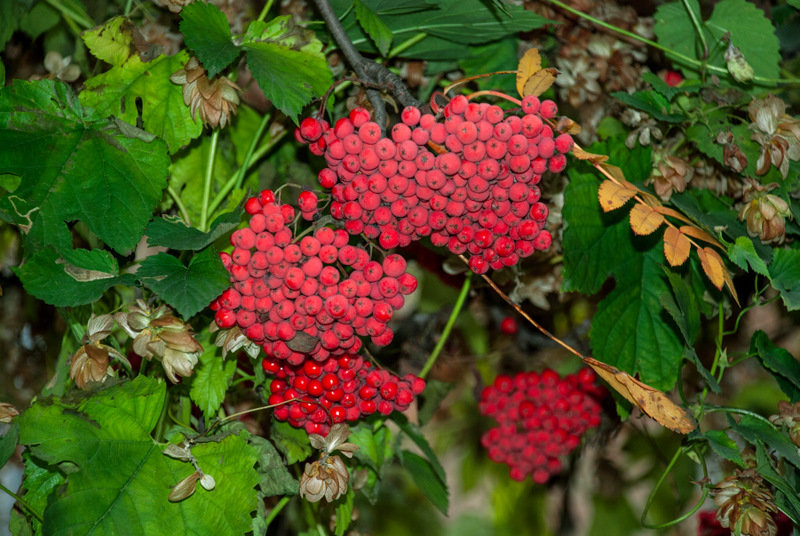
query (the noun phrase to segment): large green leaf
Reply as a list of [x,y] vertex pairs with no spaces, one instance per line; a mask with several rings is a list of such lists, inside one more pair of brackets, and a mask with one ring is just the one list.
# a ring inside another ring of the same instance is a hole
[[732,428],[751,444],[756,445],[759,443],[763,443],[796,467],[800,468],[800,454],[796,446],[793,444],[788,435],[775,429],[768,421],[747,415],[743,415],[738,423],[728,414],[728,421]]
[[70,248],[71,240],[65,221],[82,220],[104,242],[120,253],[127,253],[136,245],[165,187],[168,159],[164,143],[158,140],[147,141],[145,133],[123,123],[124,127],[107,120],[92,120],[85,112],[67,84],[48,80],[33,82],[16,81],[13,85],[0,90],[0,173],[13,173],[23,178],[19,186],[13,193],[0,199],[0,218],[19,225],[27,235],[27,243],[34,249],[50,244],[60,248]]
[[403,465],[409,473],[414,481],[420,489],[436,508],[440,510],[442,514],[447,515],[449,504],[449,492],[445,483],[440,480],[430,462],[424,458],[408,450],[401,451],[401,460]]
[[182,250],[200,250],[213,243],[216,239],[237,227],[241,222],[241,209],[233,212],[228,212],[219,216],[212,222],[209,232],[205,233],[194,227],[187,227],[182,220],[165,216],[155,219],[148,224],[145,232],[149,245],[167,247],[171,249]]
[[18,0],[0,0],[0,28],[0,51],[3,51],[7,42],[11,37],[18,26],[21,19],[30,8],[25,2]]
[[5,431],[4,435],[0,436],[0,468],[2,468],[15,452],[19,435],[18,425],[16,423],[12,423],[9,428]]
[[[706,60],[709,65],[725,68],[724,54],[727,49],[727,42],[723,40],[723,36],[730,32],[730,43],[739,48],[757,76],[768,78],[777,78],[780,73],[780,49],[773,25],[765,16],[762,10],[746,0],[723,0],[715,4],[714,10],[708,21],[703,22],[700,13],[700,7],[697,0],[689,0],[688,2],[678,1],[662,5],[656,10],[654,30],[660,44],[688,57],[699,60]],[[709,49],[707,59],[694,25],[687,9],[691,9],[701,27]],[[673,55],[667,54],[675,61],[682,64],[689,75],[698,71],[697,66],[692,66]]]
[[306,431],[302,429],[293,427],[289,423],[273,420],[270,430],[270,436],[275,446],[286,456],[288,464],[293,464],[306,459],[313,453],[308,439],[308,435]]
[[356,17],[363,30],[373,41],[382,56],[386,56],[392,41],[392,32],[380,18],[377,14],[372,11],[362,0],[355,0],[354,5]]
[[308,39],[291,26],[289,16],[282,16],[274,19],[268,23],[253,21],[248,28],[243,40],[243,46],[247,52],[247,61],[254,77],[267,98],[279,109],[296,122],[303,107],[310,102],[312,98],[322,96],[332,84],[332,75],[322,49],[322,43],[316,38]]
[[762,366],[774,376],[782,390],[789,396],[792,402],[800,401],[800,364],[789,352],[773,343],[764,331],[758,330],[753,334],[750,344],[750,353],[755,354],[761,362]]
[[205,307],[231,284],[229,276],[213,247],[194,254],[187,267],[175,257],[166,253],[160,253],[145,259],[136,274],[143,284],[155,292],[167,303],[175,308],[182,317],[188,319]]
[[[482,45],[522,31],[527,31],[545,26],[548,20],[520,6],[505,3],[506,12],[495,9],[480,0],[446,0],[432,4],[425,2],[416,2],[413,10],[410,2],[405,9],[398,9],[394,0],[361,0],[364,4],[382,20],[393,34],[393,43],[398,44],[413,38],[423,37],[421,42],[414,44],[403,52],[404,56],[429,60],[464,59],[465,48],[459,45]],[[378,52],[371,38],[365,33],[351,9],[352,0],[335,0],[330,3],[342,20],[343,25],[356,47],[367,52]]]
[[755,249],[752,239],[746,236],[741,236],[736,238],[735,242],[729,246],[728,251],[729,260],[745,271],[749,269],[761,275],[769,276],[768,269],[764,261],[758,254]]
[[784,304],[788,310],[792,311],[800,309],[800,250],[780,249],[775,249],[773,260],[769,267],[769,271],[773,286],[779,291]]
[[195,373],[191,378],[190,395],[192,400],[201,410],[206,418],[210,419],[215,416],[221,406],[236,369],[236,363],[235,359],[224,360],[218,347],[209,341],[203,344],[205,350],[199,357],[199,365],[194,369]]
[[262,496],[266,497],[278,495],[294,495],[298,493],[299,489],[298,481],[292,477],[276,448],[265,438],[257,436],[250,436],[249,442],[258,450],[259,458],[256,466],[259,476],[259,489]]
[[202,133],[201,121],[193,119],[189,107],[184,103],[182,87],[170,81],[171,74],[182,69],[189,58],[187,51],[183,51],[173,56],[162,55],[147,63],[129,49],[127,58],[124,53],[124,44],[130,40],[128,27],[114,18],[99,30],[84,36],[84,41],[94,55],[114,62],[111,70],[88,79],[85,84],[85,89],[80,95],[81,102],[86,106],[94,107],[101,116],[115,115],[132,125],[137,125],[140,119],[138,106],[141,106],[141,119],[144,129],[162,138],[167,142],[170,152],[174,152]]
[[76,468],[68,472],[66,488],[50,494],[44,517],[43,535],[50,536],[81,534],[142,536],[156,534],[242,534],[250,528],[250,513],[256,509],[256,453],[240,436],[229,436],[218,442],[208,442],[195,445],[192,450],[200,468],[215,478],[216,486],[212,491],[198,490],[186,500],[174,503],[167,500],[172,487],[195,470],[191,465],[163,455],[161,446],[149,436],[160,416],[166,395],[164,383],[143,375],[131,381],[111,387],[78,401],[55,399],[36,403],[20,417],[20,439],[34,457],[50,464],[71,464]]
[[670,113],[670,103],[664,96],[654,91],[638,91],[632,94],[622,91],[612,93],[612,96],[619,100],[623,103],[646,112],[656,119],[660,121],[675,123],[680,122],[686,119],[685,115]]
[[212,78],[228,66],[240,54],[240,48],[232,42],[232,38],[226,16],[217,6],[203,2],[193,2],[183,8],[181,15],[180,29],[187,47],[194,52],[207,71],[208,78]]
[[107,289],[118,284],[133,284],[135,278],[129,274],[120,276],[116,259],[106,250],[63,250],[59,253],[49,247],[35,252],[21,267],[13,268],[28,293],[52,305],[61,307],[87,304],[98,300]]
[[[664,261],[661,243],[657,235],[636,238],[631,231],[625,210],[604,214],[600,209],[597,195],[600,179],[589,166],[579,165],[569,171],[570,183],[566,189],[563,215],[566,225],[563,241],[564,259],[564,290],[592,294],[598,292],[609,276],[615,278],[615,287],[598,305],[590,334],[592,350],[596,358],[632,374],[639,374],[643,381],[659,389],[670,389],[677,379],[683,352],[681,337],[662,309],[661,296],[670,293],[671,289],[663,270]],[[620,151],[618,140],[604,147],[590,147],[591,152],[611,154],[613,163],[620,166],[628,179],[635,182],[643,180],[649,174],[643,158],[649,159],[649,151],[638,148],[628,152]]]

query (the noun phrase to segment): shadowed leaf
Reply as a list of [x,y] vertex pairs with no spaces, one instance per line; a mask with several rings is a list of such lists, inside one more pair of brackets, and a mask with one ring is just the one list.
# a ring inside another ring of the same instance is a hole
[[691,244],[688,238],[676,228],[669,226],[666,230],[664,236],[664,251],[665,257],[671,266],[680,266],[688,259],[691,249]]
[[604,212],[608,212],[621,207],[630,199],[635,196],[637,192],[623,185],[617,184],[610,180],[606,180],[600,184],[598,191],[598,197],[600,205]]

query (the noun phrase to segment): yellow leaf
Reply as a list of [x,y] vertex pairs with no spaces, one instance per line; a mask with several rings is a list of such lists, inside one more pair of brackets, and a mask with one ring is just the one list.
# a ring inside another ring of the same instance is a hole
[[538,71],[528,78],[528,79],[525,83],[522,96],[526,96],[533,95],[537,97],[543,93],[552,86],[555,81],[558,74],[557,70],[553,68],[546,68]]
[[656,211],[665,216],[670,216],[689,224],[693,223],[688,218],[679,212],[670,208],[662,206],[660,203],[656,205],[651,205]]
[[537,72],[541,70],[541,58],[538,49],[534,48],[530,48],[523,56],[520,60],[518,66],[516,80],[516,87],[519,94],[523,97],[525,96],[524,90],[525,85],[529,78]]
[[608,160],[608,156],[604,155],[590,153],[578,146],[574,145],[572,151],[573,156],[580,160],[587,160],[591,162],[596,164],[600,164]]
[[721,248],[723,247],[720,243],[709,234],[703,230],[693,226],[682,226],[680,229],[683,233],[694,238],[701,240]]
[[598,191],[598,197],[601,207],[604,212],[608,212],[621,207],[638,192],[625,187],[610,180],[606,180],[600,184]]
[[620,168],[611,164],[606,163],[602,163],[598,166],[604,170],[616,180],[622,183],[627,182],[625,178],[624,174]]
[[664,217],[651,207],[643,204],[636,204],[631,211],[630,216],[630,224],[634,233],[638,235],[649,235],[658,229],[664,222]]
[[703,271],[715,287],[721,290],[725,282],[727,271],[719,255],[712,248],[705,247],[697,251]]
[[664,234],[664,251],[665,257],[671,266],[680,266],[688,259],[691,249],[691,244],[688,238],[675,227],[668,226]]
[[677,405],[664,394],[614,367],[588,357],[582,359],[589,366],[616,391],[625,398],[638,407],[646,414],[664,426],[678,433],[687,434],[693,430],[696,426],[689,414],[682,408]]

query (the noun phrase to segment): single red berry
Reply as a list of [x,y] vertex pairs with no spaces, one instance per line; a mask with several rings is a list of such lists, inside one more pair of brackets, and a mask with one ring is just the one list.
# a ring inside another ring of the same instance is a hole
[[517,333],[518,329],[518,325],[514,317],[507,316],[502,319],[500,325],[500,329],[502,333],[509,335],[513,335]]

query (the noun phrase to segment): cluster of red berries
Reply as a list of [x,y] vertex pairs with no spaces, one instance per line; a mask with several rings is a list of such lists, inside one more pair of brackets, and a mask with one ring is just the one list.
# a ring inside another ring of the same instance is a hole
[[499,375],[491,386],[484,388],[479,405],[480,412],[495,419],[499,425],[485,433],[481,440],[491,460],[509,465],[511,479],[522,481],[530,474],[534,482],[542,484],[562,469],[562,459],[580,444],[581,437],[587,430],[600,424],[601,409],[598,401],[605,393],[604,389],[595,384],[595,374],[589,369],[582,369],[578,373],[562,377],[548,368],[539,374],[535,372],[522,372],[513,377]]
[[[234,232],[230,238],[234,248],[231,254],[220,254],[233,285],[212,303],[216,322],[221,329],[238,325],[249,339],[262,346],[267,355],[294,365],[301,365],[308,356],[321,363],[331,356],[356,353],[361,347],[359,336],[369,336],[376,345],[382,346],[391,343],[394,334],[387,324],[395,311],[404,305],[404,296],[416,290],[417,279],[406,271],[406,261],[398,254],[387,255],[382,263],[372,260],[366,250],[348,244],[349,236],[344,230],[319,227],[312,233],[296,241],[288,224],[295,218],[293,206],[276,204],[273,192],[266,190],[246,202],[245,209],[251,216],[248,226]],[[349,267],[349,273],[343,272],[338,266]]]
[[284,404],[275,408],[274,415],[277,419],[285,421],[296,427],[304,427],[308,433],[327,435],[331,424],[357,420],[362,417],[377,413],[388,415],[395,410],[403,411],[425,387],[425,380],[409,374],[400,379],[385,370],[374,369],[371,363],[357,355],[345,354],[338,357],[331,357],[322,362],[308,360],[299,365],[292,365],[273,358],[264,358],[262,365],[265,371],[276,376],[270,385],[269,404]]
[[531,96],[522,99],[522,116],[506,114],[500,106],[471,102],[462,95],[452,99],[443,110],[443,121],[414,107],[404,108],[400,122],[392,128],[390,138],[382,137],[381,129],[365,109],[355,109],[331,128],[326,122],[312,118],[303,119],[295,134],[298,141],[309,143],[311,152],[325,157],[328,166],[319,173],[319,184],[332,190],[331,215],[343,221],[348,232],[374,238],[385,248],[408,245],[412,241],[429,236],[434,245],[447,247],[452,253],[468,255],[471,270],[478,273],[513,265],[535,251],[549,248],[553,237],[543,227],[548,211],[537,185],[545,171],[560,172],[567,166],[565,154],[573,148],[573,141],[569,134],[554,135],[553,130],[544,122],[557,114],[556,103]]

